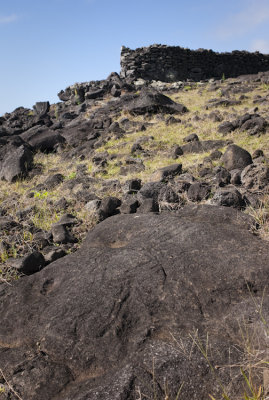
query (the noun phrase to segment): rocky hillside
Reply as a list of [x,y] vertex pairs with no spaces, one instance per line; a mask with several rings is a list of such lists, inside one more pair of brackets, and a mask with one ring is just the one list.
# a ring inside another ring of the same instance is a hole
[[32,110],[21,107],[0,117],[0,296],[1,300],[0,355],[0,399],[141,400],[208,399],[209,395],[231,399],[243,398],[245,389],[255,399],[265,399],[269,384],[268,361],[268,324],[269,300],[266,290],[269,272],[269,72],[230,79],[166,83],[157,81],[125,80],[114,72],[105,80],[76,84],[59,93],[60,103],[37,102]]

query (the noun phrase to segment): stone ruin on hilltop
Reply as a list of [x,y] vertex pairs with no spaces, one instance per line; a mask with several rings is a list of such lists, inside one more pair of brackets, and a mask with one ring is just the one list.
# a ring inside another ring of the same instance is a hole
[[240,76],[238,75],[253,74],[269,70],[269,54],[265,55],[258,52],[253,53],[245,51],[238,51],[219,53],[209,50],[202,49],[192,50],[176,46],[158,45],[146,47],[142,47],[135,50],[122,46],[121,53],[121,78],[141,78],[147,80],[157,80],[167,82],[172,82],[190,79],[197,81],[204,79],[217,78],[226,78]]

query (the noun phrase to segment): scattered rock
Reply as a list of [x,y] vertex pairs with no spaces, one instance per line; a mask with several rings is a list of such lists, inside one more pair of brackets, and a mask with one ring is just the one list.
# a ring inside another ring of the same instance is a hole
[[183,138],[183,142],[187,142],[186,143],[199,141],[199,138],[197,134],[193,133]]
[[222,160],[226,169],[228,170],[241,169],[241,170],[247,166],[247,165],[252,164],[252,160],[251,155],[247,151],[240,147],[236,145],[232,144],[233,145],[229,145],[222,157]]
[[211,150],[220,148],[228,144],[228,142],[221,140],[207,140],[205,141],[193,141],[181,146],[181,148],[184,154],[189,153],[199,153],[206,152]]
[[109,196],[101,200],[100,209],[102,216],[104,219],[116,214],[119,213],[118,206],[119,208],[121,204],[121,200],[115,197],[113,197]]
[[191,185],[187,192],[187,196],[189,200],[195,202],[199,202],[203,200],[207,199],[211,191],[211,188],[207,183],[203,182],[196,182],[192,184]]
[[209,158],[212,160],[217,160],[221,158],[222,156],[222,155],[221,151],[217,150],[213,151],[209,156]]
[[43,184],[44,186],[47,190],[51,190],[58,186],[60,184],[64,181],[64,176],[61,174],[55,174],[51,176],[50,176],[45,180]]
[[224,134],[222,135],[227,135],[229,133],[235,130],[236,129],[233,123],[228,121],[225,121],[219,125],[218,128],[218,132]]
[[125,197],[120,207],[120,213],[125,214],[129,214],[134,213],[136,212],[138,207],[139,207],[139,203],[136,196],[134,195],[130,195],[130,194]]
[[267,121],[264,118],[254,114],[255,115],[251,115],[249,119],[244,122],[240,127],[242,131],[248,131],[249,134],[252,135],[263,133],[268,125]]
[[241,181],[244,186],[249,189],[257,190],[261,190],[265,188],[265,187],[269,185],[269,169],[266,165],[260,164],[252,164],[244,168],[241,174]]
[[54,204],[55,208],[60,211],[61,210],[66,210],[68,208],[69,204],[69,202],[63,197],[61,198],[57,201]]
[[158,196],[161,189],[165,184],[162,182],[158,181],[156,182],[149,182],[145,183],[139,191],[138,193],[138,197],[139,203],[143,202],[144,199],[149,198],[153,198],[156,203],[157,203]]
[[151,180],[154,182],[162,181],[166,181],[182,173],[182,164],[175,164],[165,167],[162,168],[154,172],[152,176],[151,175]]
[[11,217],[7,216],[0,216],[0,230],[4,231],[8,231],[17,226],[18,226],[18,223],[14,221]]
[[166,96],[156,91],[152,91],[142,90],[140,94],[124,107],[131,115],[142,115],[147,113],[151,114],[162,113],[175,114],[173,113],[179,114],[186,113],[188,110],[184,105],[176,103]]
[[57,151],[57,146],[65,144],[65,138],[58,133],[51,129],[40,127],[34,127],[20,135],[35,151],[48,152]]
[[23,257],[11,260],[9,260],[9,265],[17,269],[19,273],[20,272],[26,275],[30,275],[40,271],[45,265],[45,260],[43,256],[40,252],[35,251]]
[[44,115],[48,113],[50,109],[50,103],[47,101],[43,102],[36,102],[33,108],[35,110],[36,114],[40,115]]
[[53,225],[51,229],[53,238],[53,242],[57,244],[63,244],[72,243],[76,242],[76,240],[73,236],[67,229],[65,225]]
[[86,206],[84,206],[87,211],[91,213],[96,214],[99,209],[101,204],[101,200],[97,199],[93,200],[91,200],[84,205]]
[[230,183],[234,185],[240,185],[241,183],[241,174],[242,170],[238,169],[233,169],[235,170],[231,170],[230,173],[231,174]]
[[135,193],[141,189],[141,179],[130,179],[132,180],[127,180],[122,187],[122,188],[126,193],[131,194]]
[[245,203],[243,199],[241,194],[234,186],[230,185],[231,186],[227,186],[224,188],[219,188],[215,193],[212,199],[211,198],[211,203],[215,205],[220,206],[232,207],[240,209],[245,206]]
[[18,147],[12,146],[4,146],[0,151],[0,179],[3,179],[9,182],[13,182],[17,180],[26,176],[28,172],[32,167],[33,159],[33,154],[29,147],[25,146],[26,145],[22,145]]
[[46,266],[47,265],[58,259],[63,257],[67,254],[66,251],[60,248],[53,248],[55,249],[50,249],[44,256]]
[[178,145],[177,144],[173,146],[171,152],[171,156],[173,159],[177,159],[180,155],[184,155],[183,154],[182,148]]
[[253,160],[258,158],[260,157],[264,157],[264,154],[262,150],[260,149],[258,149],[254,151],[252,157]]
[[165,120],[166,125],[170,125],[174,124],[181,123],[181,120],[177,118],[176,118],[173,116],[169,116],[166,120],[166,122]]
[[229,171],[226,169],[220,166],[214,170],[215,174],[215,175],[214,179],[217,185],[221,187],[229,184],[231,179],[231,175]]
[[159,211],[159,207],[157,201],[153,198],[143,198],[138,209],[137,208],[137,213],[142,214],[146,214],[152,212],[157,212]]

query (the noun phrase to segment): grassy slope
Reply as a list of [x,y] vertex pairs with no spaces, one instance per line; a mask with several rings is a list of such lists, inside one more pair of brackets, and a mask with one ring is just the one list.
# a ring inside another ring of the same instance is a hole
[[[213,110],[205,111],[205,105],[209,99],[219,96],[220,92],[209,92],[205,86],[179,92],[169,96],[174,100],[187,106],[190,112],[181,117],[183,123],[167,126],[164,122],[154,118],[148,122],[155,123],[145,131],[128,134],[120,139],[111,139],[96,151],[101,152],[106,151],[110,154],[117,154],[117,159],[109,162],[105,172],[100,172],[96,175],[103,180],[118,179],[122,182],[128,179],[136,177],[141,178],[143,182],[149,181],[152,172],[161,167],[178,162],[182,162],[184,171],[190,171],[195,175],[197,171],[197,167],[209,153],[199,154],[190,154],[180,157],[177,161],[173,160],[169,154],[171,147],[175,144],[182,145],[184,137],[193,132],[197,133],[200,140],[217,139],[223,139],[222,135],[217,132],[218,122],[213,122],[207,118],[197,121],[193,120],[194,115],[198,115],[202,118]],[[52,223],[56,222],[65,211],[56,211],[52,203],[64,196],[72,203],[67,211],[74,214],[83,221],[80,234],[82,239],[86,231],[94,225],[94,221],[78,202],[74,202],[72,193],[67,190],[63,191],[61,185],[52,191],[44,192],[37,192],[33,198],[29,198],[27,192],[38,184],[44,182],[46,177],[55,173],[62,173],[67,181],[76,178],[76,169],[78,164],[87,164],[89,172],[94,172],[94,167],[91,160],[78,161],[80,160],[64,161],[56,154],[45,155],[40,153],[35,156],[35,163],[41,165],[43,169],[42,175],[36,176],[32,179],[27,179],[23,181],[10,184],[1,181],[0,206],[4,207],[13,218],[17,220],[16,212],[30,206],[35,206],[35,211],[32,212],[31,219],[35,226],[48,231]],[[130,154],[131,145],[141,136],[153,136],[154,140],[142,145],[150,156],[146,157],[141,156],[146,167],[145,171],[137,173],[132,173],[127,176],[118,175],[120,168],[118,164],[119,160],[124,161]],[[259,137],[255,136],[250,136],[245,132],[236,131],[225,137],[252,153],[257,149],[262,149],[267,157],[269,157],[269,148],[268,133]],[[267,87],[261,85],[252,92],[247,94],[248,98],[239,105],[232,108],[217,107],[221,114],[242,114],[253,107],[253,97],[258,94],[262,96],[269,92]],[[16,277],[12,271],[5,268],[4,264],[8,257],[20,255],[20,250],[17,245],[8,252],[0,252],[0,263],[2,259],[3,266],[0,270],[0,281],[2,272],[2,280]],[[268,238],[269,226],[268,227],[269,199],[264,207],[258,210],[248,209],[264,227],[263,235]],[[31,248],[32,236],[26,226],[21,238],[22,245],[26,244]],[[245,399],[264,399],[258,388],[254,390],[254,386],[250,386],[253,390],[252,396]],[[250,355],[257,354],[254,342],[254,350],[249,348],[249,341],[246,345],[247,350]],[[260,105],[259,112],[268,113],[268,105]],[[143,117],[134,118],[127,115],[122,115],[134,120],[143,121]],[[268,336],[268,327],[263,323],[264,330]],[[121,194],[108,191],[104,195],[108,194]],[[101,187],[96,185],[96,192]],[[243,334],[243,339],[247,340]],[[170,400],[167,396],[165,400]]]
[[[252,153],[257,149],[262,149],[267,157],[269,157],[269,147],[268,134],[257,136],[250,136],[245,132],[235,131],[224,137],[217,130],[219,122],[213,122],[206,116],[217,109],[206,110],[205,106],[209,99],[220,97],[221,91],[212,92],[208,91],[208,84],[172,94],[167,93],[172,99],[187,106],[189,112],[180,117],[182,123],[168,126],[162,121],[154,117],[149,122],[153,124],[144,132],[136,132],[128,134],[119,139],[113,138],[95,151],[100,152],[106,151],[111,155],[117,155],[116,159],[110,161],[104,172],[100,172],[95,175],[102,180],[118,179],[123,182],[131,178],[141,178],[143,183],[149,181],[153,172],[157,169],[178,162],[182,163],[184,172],[190,172],[198,178],[198,166],[209,153],[183,155],[177,160],[172,159],[170,152],[173,145],[177,144],[182,145],[184,136],[196,132],[201,140],[216,139],[228,139]],[[55,173],[62,173],[66,180],[74,179],[76,175],[76,169],[79,164],[86,164],[90,174],[96,170],[90,159],[82,161],[77,160],[63,161],[59,154],[46,154],[38,153],[35,157],[35,164],[42,166],[42,174],[30,179],[13,183],[1,182],[0,203],[16,221],[16,212],[30,206],[35,206],[31,219],[35,226],[48,231],[52,224],[56,222],[65,211],[55,211],[53,203],[63,196],[72,203],[67,211],[72,213],[84,221],[84,232],[93,225],[91,218],[79,203],[74,201],[73,193],[69,191],[63,191],[61,185],[52,191],[44,192],[36,192],[34,198],[29,198],[28,192],[38,184],[44,182],[45,178]],[[149,154],[145,156],[141,155],[134,156],[142,159],[146,169],[141,172],[130,173],[126,176],[119,175],[119,160],[124,166],[125,158],[131,155],[130,151],[133,143],[142,136],[152,136],[155,140],[150,140],[142,145],[144,150]],[[247,99],[242,101],[242,104],[232,107],[218,107],[217,110],[224,116],[224,120],[233,119],[233,115],[240,115],[254,108],[253,99],[258,94],[262,96],[267,95],[269,88],[264,85],[259,85],[251,92],[247,94]],[[264,211],[268,212],[268,203],[264,210],[252,211],[260,221],[266,222],[266,216]],[[10,256],[16,256],[19,250],[15,248],[8,254],[0,253],[0,260],[5,261]],[[122,114],[120,118],[125,117],[138,121],[144,121],[144,116],[132,117],[127,114]],[[259,105],[259,113],[268,113],[268,105]],[[31,241],[31,235],[26,229],[22,240]],[[114,194],[119,196],[121,194],[109,191],[102,192],[102,196]],[[100,182],[95,188],[96,192],[102,186]],[[194,116],[198,116],[203,119],[195,121]],[[234,95],[233,99],[239,99],[240,95]],[[221,162],[215,161],[216,166]]]

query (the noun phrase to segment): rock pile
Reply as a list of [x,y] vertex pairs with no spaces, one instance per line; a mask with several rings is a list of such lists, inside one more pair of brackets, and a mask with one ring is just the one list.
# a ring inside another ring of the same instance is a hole
[[[269,189],[269,149],[264,144],[269,131],[267,74],[249,75],[223,81],[213,80],[196,84],[199,74],[209,73],[205,62],[205,71],[193,71],[195,80],[178,84],[137,80],[139,56],[146,55],[140,73],[151,70],[147,62],[163,52],[179,53],[194,59],[221,58],[242,60],[227,72],[232,76],[246,58],[245,72],[251,72],[253,61],[266,65],[267,56],[242,52],[225,55],[202,51],[193,53],[183,49],[156,46],[133,53],[124,48],[125,59],[121,62],[130,67],[129,56],[134,58],[134,74],[111,74],[106,80],[75,84],[58,93],[61,103],[37,102],[32,110],[21,107],[0,117],[0,254],[2,262],[0,277],[0,315],[0,399],[54,400],[135,400],[175,398],[180,388],[183,399],[207,399],[209,394],[219,399],[225,386],[236,397],[244,392],[240,366],[246,366],[245,344],[240,335],[243,329],[260,344],[259,357],[266,358],[267,335],[262,322],[268,319],[269,301],[264,289],[269,276],[268,243],[259,237],[259,228],[269,222],[267,213]],[[205,99],[199,111],[193,105],[192,94]],[[249,208],[260,217],[255,219],[243,212]],[[230,382],[230,365],[236,366],[236,372]],[[209,350],[207,358],[202,356],[204,345]],[[264,384],[258,375],[257,384]],[[170,73],[165,63],[165,75]],[[255,149],[248,145],[254,141]]]

